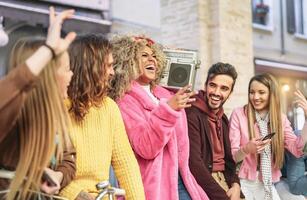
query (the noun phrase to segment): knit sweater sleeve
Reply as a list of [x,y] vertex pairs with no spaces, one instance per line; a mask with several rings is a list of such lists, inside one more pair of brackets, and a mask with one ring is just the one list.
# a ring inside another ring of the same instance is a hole
[[140,200],[145,199],[144,189],[143,186],[139,167],[136,159],[131,147],[126,133],[124,124],[119,110],[117,105],[113,102],[110,108],[112,109],[111,113],[113,113],[112,126],[113,126],[112,130],[114,130],[113,135],[112,165],[115,171],[116,177],[118,178],[119,182],[121,188],[125,189],[126,193],[125,200]]

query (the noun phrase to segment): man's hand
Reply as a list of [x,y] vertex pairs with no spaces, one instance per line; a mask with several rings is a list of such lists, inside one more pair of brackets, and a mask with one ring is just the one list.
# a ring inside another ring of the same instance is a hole
[[232,187],[228,190],[226,194],[227,194],[227,195],[230,199],[231,200],[240,200],[240,185],[237,183],[233,183]]
[[95,197],[92,195],[86,192],[82,191],[81,191],[75,199],[76,200],[95,200]]
[[45,192],[46,193],[51,195],[56,194],[58,194],[60,189],[60,184],[63,178],[63,174],[61,172],[55,171],[49,168],[46,168],[44,171],[49,177],[56,185],[53,185],[48,182],[48,180],[43,180],[41,185],[40,187],[41,191]]

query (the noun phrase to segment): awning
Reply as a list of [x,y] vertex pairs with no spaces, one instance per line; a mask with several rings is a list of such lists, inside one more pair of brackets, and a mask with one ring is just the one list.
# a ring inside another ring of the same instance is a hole
[[105,17],[108,11],[95,10],[78,7],[69,7],[65,5],[56,5],[52,4],[48,2],[40,1],[32,1],[10,0],[0,0],[0,15],[13,20],[19,21],[23,21],[31,25],[35,25],[40,24],[44,27],[48,27],[49,21],[49,6],[54,5],[57,12],[65,9],[72,8],[76,10],[75,14],[72,19],[65,21],[63,28],[64,31],[74,31],[84,33],[110,33],[110,28],[112,23]]
[[287,63],[283,63],[281,62],[268,60],[257,58],[256,57],[254,61],[255,63],[255,67],[257,72],[260,72],[264,73],[265,72],[277,75],[288,77],[293,77],[307,79],[307,66],[303,65],[299,65]]

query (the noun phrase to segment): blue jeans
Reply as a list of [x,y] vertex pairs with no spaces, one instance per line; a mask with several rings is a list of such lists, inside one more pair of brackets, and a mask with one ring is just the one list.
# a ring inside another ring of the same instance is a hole
[[114,170],[112,166],[110,166],[109,175],[109,181],[111,185],[111,186],[115,187],[119,187],[119,185],[116,177],[115,174]]
[[290,153],[287,153],[287,158],[288,156],[286,168],[287,170],[287,178],[290,191],[294,194],[307,196],[307,177],[305,174],[304,176],[305,170],[305,160],[307,157],[305,156],[298,158],[297,158]]
[[181,176],[179,172],[178,177],[178,186],[179,200],[191,200],[191,198],[184,184]]

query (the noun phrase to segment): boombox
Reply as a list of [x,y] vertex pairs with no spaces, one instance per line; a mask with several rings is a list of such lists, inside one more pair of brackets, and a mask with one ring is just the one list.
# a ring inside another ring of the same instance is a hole
[[165,49],[163,50],[166,56],[167,60],[167,62],[164,70],[162,74],[162,78],[160,82],[160,85],[166,87],[174,89],[178,89],[187,85],[192,85],[192,90],[194,87],[194,83],[196,74],[196,70],[199,68],[200,64],[200,60],[198,59],[198,55],[197,51],[189,50],[181,50]]

